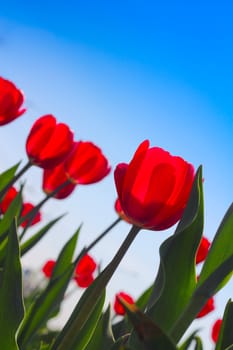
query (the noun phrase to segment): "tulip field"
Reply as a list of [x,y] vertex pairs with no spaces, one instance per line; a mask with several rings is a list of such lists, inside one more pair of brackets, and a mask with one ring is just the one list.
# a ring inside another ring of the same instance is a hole
[[[0,350],[205,350],[199,329],[189,331],[193,321],[203,318],[215,309],[215,296],[231,279],[233,268],[233,203],[229,208],[213,234],[214,238],[212,242],[203,234],[204,206],[203,177],[201,164],[197,169],[187,160],[145,140],[141,141],[128,163],[120,163],[113,170],[101,147],[90,141],[76,140],[73,132],[68,125],[51,114],[37,117],[29,131],[25,144],[26,164],[17,163],[1,172],[0,177]],[[41,212],[43,206],[51,197],[60,200],[67,198],[79,185],[84,186],[99,182],[111,174],[114,179],[117,196],[114,206],[118,218],[110,226],[76,254],[76,245],[82,226],[78,228],[62,248],[56,260],[49,259],[42,267],[43,283],[26,293],[25,281],[21,258],[45,238],[49,230],[58,226],[62,215],[44,223]],[[160,262],[158,272],[151,284],[136,300],[123,289],[118,293],[110,306],[106,305],[106,289],[123,258],[127,259],[127,252],[141,230],[161,231],[174,227],[173,233],[159,246]],[[27,99],[22,90],[7,78],[0,77],[0,127],[12,122],[23,116],[27,108]],[[211,335],[213,350],[233,350],[233,303],[230,299],[213,324],[206,325]],[[91,250],[122,220],[130,224],[130,231],[107,265],[102,267],[93,257]],[[20,181],[31,167],[41,167],[44,198],[36,205],[22,200],[26,185]],[[83,291],[63,328],[55,330],[50,329],[48,322],[58,314],[71,282]],[[39,223],[43,225],[31,235],[27,233]],[[197,266],[201,268],[197,275]]]

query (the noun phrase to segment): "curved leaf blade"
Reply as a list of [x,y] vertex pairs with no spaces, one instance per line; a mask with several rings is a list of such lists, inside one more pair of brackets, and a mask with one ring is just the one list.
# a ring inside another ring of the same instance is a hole
[[6,247],[6,252],[2,276],[1,274],[0,297],[0,330],[1,348],[4,349],[19,350],[18,346],[16,342],[16,335],[21,322],[24,316],[24,311],[22,291],[22,273],[19,250],[18,237],[17,238],[16,224],[17,223],[13,222],[10,228],[9,237]]
[[233,347],[233,301],[229,300],[225,308],[224,314],[220,331],[218,339],[215,350],[220,350],[228,348],[231,346]]
[[52,220],[41,229],[35,234],[30,238],[23,243],[22,243],[20,247],[21,255],[22,256],[25,254],[38,243],[53,226],[53,225],[61,219],[64,215],[62,215]]
[[104,312],[99,320],[95,330],[89,342],[86,347],[85,350],[109,350],[110,348],[114,343],[112,333],[110,327],[110,308],[109,306],[105,312]]
[[177,318],[180,316],[188,303],[196,286],[195,256],[199,245],[203,229],[203,204],[202,181],[202,172],[200,167],[196,174],[190,197],[182,218],[178,225],[174,235],[168,238],[160,247],[160,265],[159,270],[150,299],[147,313],[151,318],[157,324],[165,331],[169,332]]
[[[233,202],[225,214],[225,215],[219,227],[215,236],[209,252],[204,264],[201,272],[199,277],[198,286],[199,286],[228,258],[233,255],[233,246],[232,242],[233,230]],[[218,288],[218,290],[222,288],[226,283],[222,283]],[[225,282],[229,281],[226,277]]]

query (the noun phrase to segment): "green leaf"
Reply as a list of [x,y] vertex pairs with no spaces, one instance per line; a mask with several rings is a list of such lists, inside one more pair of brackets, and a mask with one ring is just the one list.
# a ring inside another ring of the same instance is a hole
[[160,248],[160,264],[159,271],[157,276],[149,303],[147,313],[155,323],[159,325],[162,329],[168,333],[179,316],[183,312],[191,297],[196,285],[195,256],[200,242],[203,229],[203,204],[202,181],[202,173],[200,167],[196,174],[189,200],[183,215],[176,229],[175,233],[164,242]]
[[199,336],[195,336],[194,340],[196,341],[195,347],[194,350],[203,350],[203,347],[201,338]]
[[109,350],[112,345],[114,344],[113,337],[110,326],[110,305],[102,315],[98,322],[98,323],[89,343],[88,344],[85,349],[86,350]]
[[140,343],[142,348],[146,350],[152,350],[156,349],[165,350],[175,350],[176,348],[175,344],[172,341],[155,323],[134,304],[132,305],[128,303],[121,298],[119,298],[121,303],[124,307],[129,319],[133,325],[135,331],[137,335],[137,340],[133,337],[131,337],[129,342],[130,346],[134,349],[140,349]]
[[65,271],[72,261],[77,242],[78,237],[80,232],[81,227],[81,225],[70,239],[65,245],[61,251],[59,255],[53,270],[52,275],[50,281],[51,282],[59,276]]
[[138,233],[140,228],[133,226],[130,232],[115,256],[109,264],[99,275],[93,282],[85,291],[81,297],[74,310],[67,324],[62,331],[59,336],[56,342],[56,346],[52,347],[51,350],[60,349],[66,349],[66,344],[69,343],[69,324],[72,323],[72,329],[76,329],[77,334],[79,333],[84,325],[90,317],[96,305],[103,296],[103,294],[108,283],[119,264],[124,256],[130,245]]
[[13,179],[16,172],[21,162],[18,163],[5,171],[4,172],[0,174],[0,192],[3,191],[7,184]]
[[[217,239],[213,241],[215,241],[211,255],[209,261],[212,261],[215,266],[215,270],[213,270],[209,263],[209,262],[205,265],[208,267],[203,268],[203,272],[201,272],[200,278],[197,285],[195,290],[180,318],[178,318],[171,331],[172,337],[177,340],[181,339],[180,338],[196,316],[211,296],[215,294],[220,288],[225,280],[231,275],[233,268],[233,251],[231,255],[227,247],[225,255],[220,254],[220,257],[213,257],[213,250],[216,254],[218,251],[218,246],[223,247],[222,240],[227,244],[231,245],[233,244],[228,242],[228,237],[230,230],[233,235],[233,227],[229,227],[229,225],[232,221],[232,204],[220,225],[220,228],[217,233]],[[218,262],[220,259],[220,265]]]
[[[215,236],[209,252],[204,264],[201,272],[199,277],[198,286],[199,286],[229,257],[233,256],[233,246],[232,242],[233,230],[233,203],[232,203],[224,217],[219,227]],[[224,286],[231,276],[233,272],[230,272],[218,287],[216,292]]]
[[51,349],[55,349],[62,350],[60,349],[69,350],[84,350],[89,341],[97,325],[99,319],[100,319],[105,299],[105,291],[101,297],[96,304],[90,316],[79,331],[78,333],[76,330],[76,318],[74,313],[65,326],[66,330],[66,339],[62,339],[62,344],[60,344],[59,335]]
[[233,345],[233,303],[230,299],[227,304],[225,309],[223,318],[219,335],[215,350],[221,350]]
[[194,331],[178,348],[180,350],[188,350],[191,344],[195,339],[197,331]]
[[35,335],[38,329],[48,320],[50,316],[60,303],[63,298],[74,269],[72,264],[61,276],[53,280],[47,287],[39,296],[31,306],[27,313],[25,318],[20,329],[19,334],[18,341],[21,348],[25,347]]
[[[129,321],[127,315],[125,315],[125,317],[120,320],[112,325],[112,329],[114,336],[115,339],[117,339],[127,333],[131,332],[132,328],[132,326]],[[145,309],[147,305],[153,289],[153,286],[150,286],[149,288],[144,291],[138,299],[137,299],[135,304],[142,310],[144,310]]]
[[150,297],[153,290],[153,286],[151,286],[145,290],[138,299],[137,298],[136,304],[141,310],[145,309],[145,308],[147,305]]
[[18,350],[18,346],[16,342],[16,334],[22,320],[24,316],[24,310],[22,292],[22,273],[20,260],[19,253],[19,248],[17,235],[16,226],[15,222],[13,222],[10,228],[9,237],[6,248],[6,252],[3,270],[1,277],[0,292],[0,329],[1,349]]
[[45,235],[53,226],[53,225],[61,219],[64,215],[62,215],[54,219],[47,224],[35,234],[21,245],[20,247],[21,255],[22,256],[26,253],[40,241]]
[[13,219],[19,215],[22,207],[22,196],[20,192],[19,192],[9,206],[3,217],[0,221],[0,241],[2,242],[6,237],[8,233],[9,227],[11,226],[12,222]]
[[58,310],[59,306],[62,301],[75,267],[74,264],[71,264],[80,228],[75,233],[69,240],[62,249],[57,260],[57,266],[47,286],[44,291],[40,294],[38,298],[32,305],[28,312],[20,330],[20,337],[19,335],[20,343],[23,345],[27,344],[30,340],[34,336],[36,331]]

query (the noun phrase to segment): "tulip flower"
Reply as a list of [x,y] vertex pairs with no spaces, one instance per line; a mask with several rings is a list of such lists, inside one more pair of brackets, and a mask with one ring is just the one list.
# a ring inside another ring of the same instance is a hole
[[200,318],[205,316],[211,312],[215,309],[214,300],[214,298],[212,297],[208,299],[208,300],[202,309],[198,314],[196,317],[196,318]]
[[213,325],[211,333],[211,335],[213,342],[217,343],[220,331],[220,330],[222,323],[222,319],[218,319],[218,321],[217,319]]
[[88,254],[85,254],[79,261],[75,269],[74,279],[79,287],[86,288],[93,282],[94,278],[93,273],[95,272],[97,265],[93,258]]
[[119,297],[121,298],[130,304],[134,304],[135,303],[133,298],[129,295],[123,292],[118,292],[120,293],[116,294],[114,303],[113,307],[116,314],[119,315],[125,315],[125,310],[122,304],[120,303],[119,298]]
[[25,108],[21,108],[22,105],[24,101],[24,97],[23,92],[16,87],[12,82],[1,77],[0,78],[0,125],[4,125],[9,123],[23,114],[26,110]]
[[42,271],[47,278],[50,278],[51,276],[56,263],[55,260],[48,260],[44,265],[42,268]]
[[47,169],[56,167],[59,163],[63,162],[71,150],[73,146],[73,133],[66,124],[58,123],[53,115],[45,115],[36,120],[36,121],[32,127],[27,139],[26,144],[26,150],[29,160],[31,164],[36,165],[42,168]]
[[15,188],[15,187],[11,186],[13,187],[8,188],[10,189],[8,190],[0,203],[0,212],[4,214],[7,210],[11,203],[15,198],[17,196],[18,192]]
[[[24,228],[28,226],[28,225],[32,226],[36,224],[41,221],[41,214],[39,211],[34,215],[32,220],[28,219],[25,219],[21,224],[22,227]],[[21,215],[22,219],[23,219],[23,217],[30,213],[35,207],[33,204],[29,203],[23,203]]]
[[106,158],[103,154],[100,148],[95,145],[91,142],[80,141],[75,143],[74,147],[65,161],[64,166],[68,179],[75,184],[80,184],[85,185],[95,183],[103,179],[107,175],[108,175],[111,169]]
[[131,223],[130,221],[125,214],[121,207],[121,205],[119,199],[117,198],[115,202],[114,209],[115,207],[115,210],[121,219],[129,223]]
[[57,193],[53,195],[54,198],[59,199],[63,199],[69,196],[74,190],[76,186],[76,185],[68,181],[67,176],[64,169],[64,165],[63,163],[52,169],[45,169],[43,173],[43,191],[48,195],[50,194],[60,187],[62,188],[56,192]]
[[196,258],[196,264],[200,264],[199,263],[204,261],[206,258],[207,257],[210,245],[210,244],[209,240],[205,237],[202,237],[200,244],[197,251]]
[[193,166],[180,157],[172,155],[163,149],[156,147],[149,148],[149,141],[145,140],[138,148],[133,158],[129,164],[122,163],[117,166],[114,173],[116,187],[121,207],[125,214],[134,225],[151,230],[163,230],[169,228],[180,220],[188,200],[193,182],[194,178],[194,170]]

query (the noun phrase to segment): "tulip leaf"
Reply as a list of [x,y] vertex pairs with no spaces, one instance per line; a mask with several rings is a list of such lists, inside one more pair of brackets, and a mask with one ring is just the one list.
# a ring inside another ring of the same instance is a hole
[[218,339],[215,350],[220,350],[228,348],[229,346],[233,346],[233,301],[229,300],[225,308],[224,314]]
[[51,282],[63,273],[70,264],[72,261],[77,242],[81,227],[79,227],[72,237],[70,239],[64,246],[61,251],[59,255],[53,270],[50,281]]
[[52,275],[50,281],[45,289],[31,306],[28,312],[20,330],[20,337],[19,337],[21,344],[27,344],[35,334],[36,331],[58,310],[59,306],[62,301],[75,267],[74,264],[71,264],[80,228],[75,233],[69,240],[63,248],[60,253],[56,263],[57,267]]
[[175,350],[176,348],[175,344],[172,341],[155,323],[134,304],[129,304],[123,299],[119,297],[119,300],[122,304],[127,314],[129,319],[133,326],[137,337],[130,337],[129,342],[130,346],[136,349],[140,349],[140,345],[143,346],[143,349],[148,350],[160,349],[161,350]]
[[233,211],[232,213],[233,206],[231,205],[224,218],[217,233],[217,238],[214,240],[212,253],[208,258],[215,266],[214,271],[209,261],[204,268],[204,265],[196,288],[185,309],[173,326],[171,333],[175,340],[179,340],[189,325],[211,296],[215,294],[222,286],[232,273],[233,269],[233,252],[230,254],[228,247],[225,248],[226,254],[220,254],[220,256],[213,257],[213,252],[218,253],[218,247],[223,247],[222,239],[226,244],[230,245],[232,251],[232,243],[229,242],[229,235],[233,233],[233,227],[231,226],[233,217]]
[[195,339],[197,331],[194,331],[178,348],[180,350],[188,350],[191,344]]
[[57,222],[65,215],[62,215],[54,219],[47,224],[35,234],[23,243],[21,244],[20,248],[21,252],[21,256],[22,256],[26,253],[40,241],[45,235],[53,226],[56,222]]
[[100,318],[93,334],[90,341],[86,347],[85,350],[109,350],[112,345],[114,344],[113,337],[110,327],[110,306],[109,306],[106,311],[102,314]]
[[21,162],[19,162],[13,166],[2,173],[0,175],[0,193],[1,193],[12,179],[13,179],[16,172]]
[[147,313],[162,329],[168,333],[174,323],[187,305],[196,285],[195,258],[198,247],[200,242],[203,229],[203,204],[202,181],[202,172],[200,167],[196,174],[189,199],[183,215],[176,229],[175,233],[164,242],[160,248],[160,264],[159,271],[154,286],[149,303]]
[[[96,305],[103,296],[103,294],[108,283],[129,247],[132,242],[140,230],[140,228],[133,226],[124,242],[112,260],[93,282],[85,291],[82,295],[66,325],[61,332],[51,350],[64,349],[67,342],[69,345],[69,333],[75,328],[76,332],[79,333],[87,321],[90,317]],[[72,328],[70,330],[69,325],[72,324]]]
[[153,286],[151,286],[145,290],[138,299],[137,298],[136,304],[141,310],[145,309],[145,308],[147,305],[153,289]]
[[194,350],[203,350],[203,347],[201,338],[199,336],[195,336],[194,339],[195,343],[196,342]]
[[92,335],[95,330],[103,308],[105,297],[105,291],[104,291],[98,301],[95,305],[88,319],[80,326],[80,322],[77,322],[78,318],[78,314],[79,310],[75,308],[71,316],[65,326],[61,332],[58,336],[51,348],[53,350],[84,350],[89,341]]
[[14,217],[18,217],[18,216],[20,213],[22,206],[22,196],[20,192],[19,192],[15,198],[13,199],[3,217],[0,221],[0,241],[3,241],[7,235],[8,234],[8,230],[11,224],[12,224],[12,220]]
[[3,271],[1,275],[0,288],[0,329],[1,349],[5,349],[18,350],[18,346],[16,342],[16,334],[22,320],[24,316],[24,310],[22,292],[22,272],[20,259],[19,254],[19,248],[17,235],[16,226],[15,222],[13,222],[10,228],[9,237],[6,247],[6,253],[4,262]]
[[[199,286],[228,258],[233,255],[233,246],[232,242],[233,230],[233,203],[232,203],[225,215],[218,229],[210,248],[208,255],[206,259],[199,277],[198,286]],[[231,276],[233,272],[230,272],[218,287],[216,292],[224,286]]]
[[[117,322],[112,325],[112,329],[114,336],[115,339],[117,339],[125,334],[130,332],[132,328],[131,324],[129,322],[127,315],[124,318]],[[139,297],[136,301],[135,304],[142,310],[144,310],[146,307],[152,291],[153,287],[154,286],[151,286],[145,290]]]
[[46,322],[57,307],[63,299],[65,291],[66,290],[74,269],[73,265],[70,265],[63,274],[58,277],[48,284],[47,288],[42,292],[31,306],[28,311],[20,329],[18,341],[20,346],[24,348],[26,344],[28,344],[35,335],[36,331]]

